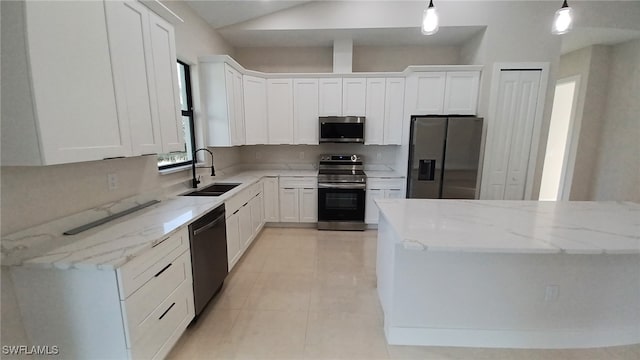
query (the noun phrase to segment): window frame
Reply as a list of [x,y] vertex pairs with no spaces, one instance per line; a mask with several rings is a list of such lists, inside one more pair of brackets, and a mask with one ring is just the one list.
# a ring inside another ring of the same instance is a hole
[[[177,63],[183,66],[184,74],[184,85],[186,94],[187,110],[181,110],[181,116],[188,117],[190,132],[189,140],[190,140],[192,150],[196,148],[195,131],[195,125],[191,82],[191,72],[190,65],[178,59],[177,58]],[[197,160],[192,158],[191,160],[166,165],[158,166],[159,171],[172,169],[190,165]]]

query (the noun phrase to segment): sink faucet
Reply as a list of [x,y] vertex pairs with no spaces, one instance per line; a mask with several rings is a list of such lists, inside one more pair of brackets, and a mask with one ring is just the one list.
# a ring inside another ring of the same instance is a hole
[[[196,163],[197,159],[196,157],[196,153],[200,151],[204,151],[208,152],[211,156],[211,176],[215,176],[215,170],[213,160],[213,155],[211,151],[206,148],[199,148],[193,152],[192,160],[192,172],[193,176],[192,181],[192,188],[197,188],[197,186],[200,182],[200,181],[196,175]],[[197,167],[200,168],[202,167]]]

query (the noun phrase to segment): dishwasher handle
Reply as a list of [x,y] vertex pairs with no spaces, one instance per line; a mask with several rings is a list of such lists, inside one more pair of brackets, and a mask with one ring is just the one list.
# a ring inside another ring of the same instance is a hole
[[213,221],[199,228],[193,230],[193,235],[196,236],[200,233],[205,231],[217,225],[225,219],[224,216],[220,216]]

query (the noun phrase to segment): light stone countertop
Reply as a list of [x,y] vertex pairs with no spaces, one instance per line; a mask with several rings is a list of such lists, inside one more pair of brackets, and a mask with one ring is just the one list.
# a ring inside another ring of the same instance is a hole
[[[41,268],[111,270],[118,268],[150,248],[158,242],[222,204],[228,199],[266,176],[317,176],[317,169],[278,169],[276,170],[251,170],[221,177],[203,177],[199,189],[213,183],[241,183],[241,185],[218,197],[194,196],[178,196],[193,191],[182,186],[169,194],[148,194],[131,199],[127,199],[52,222],[31,228],[2,238],[1,258],[3,266],[25,266]],[[63,235],[63,231],[148,201],[153,199],[160,199],[160,203],[125,216],[76,235]]]
[[510,253],[624,254],[640,254],[640,204],[629,202],[558,202],[459,200],[389,199],[376,199],[376,204],[393,231],[403,240],[402,245],[407,249],[434,251]]

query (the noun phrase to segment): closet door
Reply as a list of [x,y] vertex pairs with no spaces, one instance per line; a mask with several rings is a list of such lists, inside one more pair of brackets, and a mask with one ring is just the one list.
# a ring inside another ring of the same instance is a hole
[[535,120],[541,71],[508,71],[502,70],[500,76],[496,115],[488,130],[485,155],[485,166],[483,172],[481,199],[520,200],[524,199],[532,141],[532,137]]

